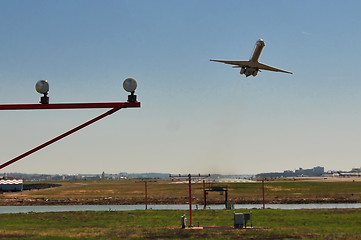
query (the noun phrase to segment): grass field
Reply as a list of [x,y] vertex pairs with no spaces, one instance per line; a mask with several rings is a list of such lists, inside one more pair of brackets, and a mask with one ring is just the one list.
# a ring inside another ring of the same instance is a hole
[[[0,239],[114,239],[118,238],[129,239],[245,239],[361,239],[361,209],[290,210],[254,209],[250,210],[236,210],[236,212],[252,212],[254,228],[241,230],[233,228],[233,211],[223,210],[193,210],[193,225],[200,225],[205,229],[180,229],[180,218],[184,213],[188,217],[188,211],[162,211],[158,210],[138,211],[128,211],[41,213],[15,214],[0,214]],[[0,198],[0,205],[29,205],[64,204],[144,204],[144,183],[132,180],[121,181],[95,181],[51,182],[62,185],[60,187],[2,194]],[[266,202],[288,203],[295,202],[361,202],[361,182],[346,179],[341,181],[294,181],[288,180],[265,182]],[[149,204],[166,203],[188,203],[188,185],[165,180],[148,183],[148,195]],[[237,203],[262,202],[262,183],[228,183],[229,195],[230,202]],[[192,184],[193,203],[203,204],[203,197],[202,184]],[[209,203],[222,203],[225,197],[218,192],[211,192],[207,198]]]
[[[0,205],[32,205],[55,204],[140,204],[144,203],[144,183],[133,180],[124,180],[120,181],[100,181],[52,182],[57,184],[61,184],[61,187],[11,193],[5,193],[0,196]],[[273,181],[265,182],[265,195],[266,203],[296,203],[339,202],[361,202],[361,181],[287,181]],[[160,181],[148,183],[148,198],[149,204],[179,204],[188,202],[188,185],[181,183],[175,183],[169,180],[160,180]],[[255,183],[228,183],[228,193],[229,201],[233,203],[262,203],[262,185],[259,181]],[[198,204],[203,204],[203,196],[202,183],[192,184],[193,203]],[[209,192],[207,199],[208,204],[220,203],[224,203],[224,196],[217,192]]]
[[[0,214],[0,239],[109,239],[121,238],[126,239],[221,239],[274,239],[361,239],[361,210],[357,209],[329,210],[288,210],[252,209],[253,219],[253,228],[245,229],[233,229],[233,211],[219,210],[203,210],[193,211],[193,225],[200,225],[205,229],[181,229],[180,222],[180,216],[187,213],[187,211],[158,211],[154,210],[142,211],[110,212],[81,212],[47,213],[7,214]],[[237,210],[237,212],[248,212],[251,210]]]

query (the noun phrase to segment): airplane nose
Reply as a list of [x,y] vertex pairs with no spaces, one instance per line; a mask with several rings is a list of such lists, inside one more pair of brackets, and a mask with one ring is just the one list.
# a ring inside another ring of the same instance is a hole
[[264,46],[265,44],[265,43],[263,39],[259,39],[257,42],[257,45],[260,45]]

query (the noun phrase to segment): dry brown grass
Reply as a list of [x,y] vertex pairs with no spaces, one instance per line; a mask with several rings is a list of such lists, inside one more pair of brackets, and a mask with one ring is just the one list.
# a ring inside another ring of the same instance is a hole
[[[122,180],[120,181],[97,181],[57,182],[62,186],[53,188],[10,193],[5,193],[0,196],[0,205],[32,205],[55,204],[144,204],[145,195],[144,183],[139,181],[131,180]],[[361,202],[361,182],[353,181],[340,181],[332,182],[322,180],[317,182],[308,178],[305,182],[291,180],[285,181],[273,181],[265,183],[266,202],[273,203],[342,202]],[[148,183],[148,204],[183,204],[188,203],[188,184],[184,183],[175,183],[169,180],[160,180]],[[237,203],[262,203],[262,192],[261,183],[229,183],[228,197],[230,202]],[[196,204],[203,204],[203,191],[201,183],[192,184],[192,202]],[[207,201],[208,204],[219,203],[223,203],[225,196],[220,194],[220,192],[208,192]]]

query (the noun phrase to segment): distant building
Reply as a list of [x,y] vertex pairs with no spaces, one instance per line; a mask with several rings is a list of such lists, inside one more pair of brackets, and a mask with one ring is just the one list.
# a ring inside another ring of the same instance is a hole
[[351,172],[354,173],[361,173],[361,168],[352,168]]
[[294,171],[288,170],[281,172],[261,173],[256,175],[257,178],[271,178],[290,177],[299,177],[304,176],[313,177],[322,176],[324,173],[324,167],[323,167],[318,166],[311,169],[307,169],[299,168],[299,169]]
[[299,168],[299,170],[295,170],[295,171],[296,176],[322,176],[322,175],[324,172],[324,167],[323,167],[317,166],[319,167],[315,167],[311,169],[305,169]]

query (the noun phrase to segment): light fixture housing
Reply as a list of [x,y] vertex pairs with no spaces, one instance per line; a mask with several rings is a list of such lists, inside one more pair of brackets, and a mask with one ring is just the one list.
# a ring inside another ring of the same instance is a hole
[[134,92],[136,90],[137,86],[137,81],[133,78],[128,78],[124,80],[123,85],[124,90],[128,92]]
[[47,80],[41,80],[37,81],[37,82],[35,86],[36,91],[41,94],[47,94],[49,90],[49,82],[48,84]]
[[44,96],[40,98],[40,103],[43,104],[48,104],[49,102],[49,97],[47,96],[49,89],[49,84],[47,80],[38,80],[35,86],[36,91],[40,94],[44,94]]
[[137,87],[137,81],[133,78],[128,78],[124,80],[123,85],[124,90],[131,93],[132,94],[128,95],[128,102],[136,102],[137,100],[136,94],[135,96],[134,94]]

